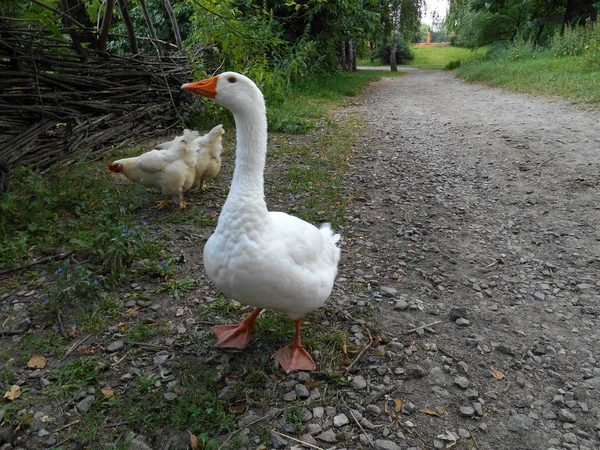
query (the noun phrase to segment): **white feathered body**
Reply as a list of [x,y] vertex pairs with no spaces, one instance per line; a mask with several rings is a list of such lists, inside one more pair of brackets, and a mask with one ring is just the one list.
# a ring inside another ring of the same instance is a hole
[[322,306],[331,293],[340,257],[340,250],[336,244],[340,239],[339,235],[334,235],[328,223],[320,229],[296,217],[280,212],[269,212],[264,201],[264,169],[267,146],[267,126],[264,102],[261,92],[250,80],[238,74],[233,74],[238,81],[233,84],[229,73],[220,75],[215,101],[234,112],[237,134],[236,164],[230,191],[219,218],[217,228],[208,240],[204,249],[204,264],[207,275],[221,291],[231,298],[250,306],[281,311],[294,320]]
[[164,150],[152,150],[137,157],[125,158],[113,162],[111,166],[118,168],[118,173],[122,173],[130,180],[161,191],[163,195],[176,195],[186,191],[191,187],[195,179],[195,168],[197,160],[197,144],[193,143],[197,136],[197,132],[186,131],[183,136],[168,143],[170,145]]
[[219,173],[221,166],[222,141],[222,137],[225,132],[222,125],[217,125],[208,133],[196,139],[198,146],[198,156],[196,166],[196,181],[202,181],[214,178]]

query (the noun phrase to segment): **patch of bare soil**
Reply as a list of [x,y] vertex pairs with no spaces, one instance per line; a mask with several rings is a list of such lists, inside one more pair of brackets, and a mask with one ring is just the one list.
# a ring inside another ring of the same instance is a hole
[[[222,300],[202,271],[202,247],[212,228],[183,219],[155,229],[157,235],[168,232],[170,256],[181,261],[176,280],[196,279],[193,290],[164,290],[164,276],[129,285],[118,295],[121,302],[105,331],[74,336],[58,355],[48,351],[44,368],[11,365],[24,398],[38,399],[19,412],[32,415],[17,434],[6,422],[0,432],[0,449],[126,448],[166,450],[187,449],[191,441],[181,420],[196,407],[195,417],[203,417],[212,437],[221,417],[223,428],[236,431],[218,435],[220,448],[269,449],[353,449],[406,450],[443,448],[504,450],[596,449],[600,440],[600,379],[598,315],[600,311],[599,114],[577,110],[570,105],[460,82],[445,72],[412,70],[404,76],[375,83],[337,115],[357,114],[365,119],[365,130],[353,144],[356,154],[342,190],[351,198],[345,224],[336,230],[344,236],[339,273],[329,305],[308,317],[303,336],[318,365],[316,372],[285,375],[269,357],[292,338],[292,322],[272,312],[261,316],[250,346],[242,352],[216,349],[210,326],[237,320],[246,312]],[[2,297],[2,325],[31,330],[40,337],[51,320],[38,312],[47,280],[19,284]],[[227,153],[220,177],[205,194],[190,194],[191,207],[209,218],[218,216],[231,177],[233,156]],[[286,182],[286,162],[293,155],[267,160],[266,185],[269,208],[285,210],[306,200],[301,192],[270,196],[270,187]],[[68,364],[90,357],[102,362],[104,368],[71,393],[55,399],[67,389],[56,375]],[[77,319],[63,310],[63,330],[79,329]],[[2,348],[23,341],[23,335],[3,336]],[[159,415],[176,427],[150,427]],[[147,219],[152,225],[163,212],[149,211]],[[213,415],[215,405],[223,409],[223,416]],[[196,380],[208,370],[211,378]],[[196,422],[186,427],[202,429]]]

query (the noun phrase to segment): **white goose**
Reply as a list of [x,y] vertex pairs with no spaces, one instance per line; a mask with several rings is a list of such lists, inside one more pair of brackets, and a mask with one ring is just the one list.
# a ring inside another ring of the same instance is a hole
[[267,124],[265,104],[261,91],[249,78],[234,72],[226,72],[208,79],[183,85],[182,89],[212,99],[232,112],[236,123],[237,135],[236,161],[231,187],[214,232],[204,247],[204,264],[207,275],[222,292],[240,302],[255,307],[251,314],[239,324],[213,327],[220,348],[246,348],[255,320],[262,309],[279,310],[295,320],[296,334],[293,342],[275,353],[274,357],[288,373],[295,370],[315,370],[315,362],[301,345],[300,330],[303,315],[322,306],[331,293],[340,257],[340,250],[336,245],[341,236],[333,233],[329,224],[323,225],[320,229],[296,217],[280,212],[269,212],[264,201],[264,170],[267,148]]

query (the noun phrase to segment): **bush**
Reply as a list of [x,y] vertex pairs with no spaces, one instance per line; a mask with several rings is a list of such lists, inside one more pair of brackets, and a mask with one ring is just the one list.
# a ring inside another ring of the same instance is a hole
[[[404,41],[398,41],[398,47],[396,53],[396,60],[397,64],[405,64],[410,61],[414,60],[414,55],[412,52],[408,43]],[[390,59],[391,43],[382,47],[375,56],[376,58],[380,58],[385,66],[386,65],[390,64]]]
[[459,68],[461,65],[461,60],[452,60],[445,66],[445,70],[453,70]]

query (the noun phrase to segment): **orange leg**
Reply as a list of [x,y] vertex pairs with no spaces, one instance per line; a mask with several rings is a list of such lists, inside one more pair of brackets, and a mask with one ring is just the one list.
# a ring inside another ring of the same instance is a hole
[[217,338],[217,346],[220,348],[230,348],[245,349],[250,340],[252,327],[254,328],[256,318],[262,309],[260,308],[254,308],[250,315],[244,319],[241,323],[233,325],[225,325],[212,328],[213,331]]
[[310,371],[315,370],[316,366],[313,360],[307,351],[303,347],[301,343],[300,332],[302,318],[295,320],[296,334],[293,342],[279,350],[274,354],[273,358],[276,359],[287,373],[298,370],[305,370]]
[[183,194],[182,192],[180,195],[180,199],[179,208],[178,206],[177,210],[180,211],[188,207],[189,205],[188,203],[184,201]]
[[166,196],[164,200],[161,203],[151,208],[156,209],[161,209],[168,205],[168,204],[170,200],[171,196]]
[[203,192],[204,190],[204,180],[202,177],[200,180],[200,184],[198,188],[197,187],[196,192]]

